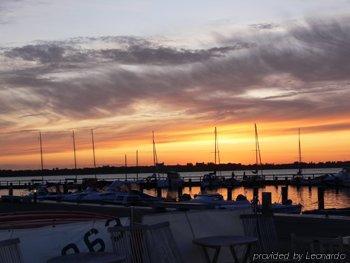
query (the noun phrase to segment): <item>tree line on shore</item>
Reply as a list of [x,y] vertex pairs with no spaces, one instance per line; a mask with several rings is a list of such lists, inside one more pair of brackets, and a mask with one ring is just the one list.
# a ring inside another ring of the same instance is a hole
[[[102,166],[94,168],[88,167],[75,169],[65,168],[56,168],[40,170],[0,170],[0,177],[15,176],[20,176],[18,177],[26,176],[75,175],[104,174],[117,174],[128,173],[132,174],[141,173],[164,173],[172,171],[177,172],[193,172],[216,171],[254,170],[257,169],[256,164],[226,163],[222,164],[206,163],[202,162],[193,164],[192,163],[171,165],[167,165],[162,163],[157,165],[156,167],[152,166],[127,166],[129,167],[121,166]],[[303,168],[301,169],[310,168],[341,168],[350,166],[350,161],[329,161],[325,162],[319,162],[299,163],[297,162],[285,164],[266,163],[258,166],[259,169],[296,169]]]

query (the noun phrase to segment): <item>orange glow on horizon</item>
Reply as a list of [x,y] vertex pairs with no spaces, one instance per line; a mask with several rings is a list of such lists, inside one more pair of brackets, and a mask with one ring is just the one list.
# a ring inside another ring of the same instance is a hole
[[[350,148],[350,133],[345,129],[325,131],[307,127],[327,125],[327,122],[320,125],[317,121],[302,124],[295,122],[274,122],[258,124],[259,136],[262,159],[263,163],[291,163],[296,161],[298,157],[297,131],[295,127],[303,127],[301,136],[303,161],[308,162],[349,160]],[[162,129],[156,133],[156,144],[159,161],[168,164],[181,164],[201,162],[214,162],[214,140],[213,127],[201,126],[191,129],[187,126],[180,126],[170,130]],[[135,152],[139,150],[139,165],[152,165],[152,149],[151,132],[130,132],[130,137],[116,133],[110,130],[100,128],[95,130],[96,160],[98,166],[106,165],[119,166],[124,165],[124,154],[127,154],[129,167],[135,165]],[[237,163],[250,164],[255,162],[254,150],[255,150],[253,125],[248,123],[240,124],[224,124],[218,125],[218,139],[221,159],[221,163]],[[43,132],[44,164],[45,168],[65,167],[73,169],[73,154],[71,133],[68,131],[63,134],[47,133]],[[38,169],[40,165],[39,147],[34,137],[28,145],[9,147],[8,153],[4,150],[0,157],[0,168],[29,169]],[[91,139],[88,131],[76,131],[77,159],[78,167],[92,167],[92,158]],[[338,123],[333,121],[332,126]],[[33,133],[29,136],[36,137]]]

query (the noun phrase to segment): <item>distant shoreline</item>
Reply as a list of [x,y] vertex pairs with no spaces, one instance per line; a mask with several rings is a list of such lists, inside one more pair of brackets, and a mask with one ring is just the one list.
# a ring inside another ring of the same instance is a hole
[[[242,164],[230,163],[216,165],[213,163],[202,163],[190,164],[183,165],[170,165],[158,164],[156,170],[154,166],[141,166],[137,167],[133,166],[128,167],[112,166],[105,166],[94,168],[89,167],[76,169],[62,168],[58,168],[39,170],[0,170],[0,177],[15,177],[46,176],[69,175],[86,175],[101,174],[148,173],[152,173],[156,172],[160,173],[164,173],[172,171],[177,172],[190,172],[221,171],[250,170],[256,169],[256,165],[251,164],[247,165]],[[337,161],[333,162],[305,163],[297,164],[299,163],[281,164],[264,164],[259,167],[259,169],[298,169],[300,168],[304,169],[339,168],[350,166],[350,161]]]

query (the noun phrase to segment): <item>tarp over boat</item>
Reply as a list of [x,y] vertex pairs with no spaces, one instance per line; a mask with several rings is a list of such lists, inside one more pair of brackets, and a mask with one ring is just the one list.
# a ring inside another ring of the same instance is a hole
[[[82,221],[74,223],[70,223],[60,224],[58,220],[55,222],[59,224],[50,224],[39,228],[32,219],[27,228],[23,228],[15,229],[0,230],[0,240],[3,240],[13,238],[20,238],[20,248],[22,252],[24,260],[24,263],[38,263],[45,262],[49,259],[64,254],[83,252],[103,251],[112,252],[110,237],[107,228],[115,225],[116,221],[98,218],[100,219],[91,220],[91,218],[87,221]],[[125,217],[121,219],[122,224],[125,224],[127,220]],[[38,219],[37,224],[43,223],[40,219]]]
[[[17,222],[21,222],[20,227],[13,226],[7,229],[0,229],[0,240],[12,238],[19,238],[21,242],[20,247],[22,251],[24,259],[24,263],[38,263],[45,262],[49,259],[64,254],[68,254],[76,252],[101,251],[112,252],[111,241],[107,228],[118,223],[116,220],[109,220],[101,217],[102,215],[93,219],[94,214],[89,215],[82,213],[83,220],[79,222],[69,222],[69,220],[77,220],[78,215],[74,215],[73,211],[71,216],[66,215],[64,224],[59,224],[60,220],[51,221],[50,214],[46,215],[46,220],[40,213],[35,216],[28,213],[17,218]],[[218,235],[243,235],[243,230],[239,215],[252,212],[250,208],[241,208],[232,210],[224,209],[212,209],[196,211],[178,212],[144,215],[142,222],[146,224],[155,224],[161,222],[168,221],[173,235],[185,262],[205,262],[202,250],[197,246],[192,243],[193,239],[202,237]],[[220,253],[219,262],[231,262],[232,258],[228,250],[223,249]],[[7,220],[14,216],[10,214],[4,216],[0,224],[7,223]],[[124,225],[128,224],[128,218],[121,218],[120,222]],[[55,216],[61,216],[58,212],[54,212]],[[35,224],[35,220],[39,222],[42,226]],[[25,223],[32,222],[26,226]]]
[[[193,239],[204,237],[222,235],[244,235],[243,227],[240,219],[240,215],[250,213],[252,212],[251,207],[231,210],[225,209],[212,209],[196,211],[179,212],[145,215],[142,222],[146,224],[152,224],[169,221],[171,230],[175,240],[179,248],[182,257],[184,261],[189,263],[196,262],[206,262],[202,249],[192,243]],[[232,256],[230,253],[228,248],[224,248],[220,253],[219,260],[218,262],[232,262]]]

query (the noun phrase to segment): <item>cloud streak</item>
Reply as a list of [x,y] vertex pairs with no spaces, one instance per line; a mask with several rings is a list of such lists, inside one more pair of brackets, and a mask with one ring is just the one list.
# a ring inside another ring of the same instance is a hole
[[[5,48],[0,55],[0,91],[2,95],[0,99],[0,116],[20,116],[42,112],[42,116],[36,116],[40,121],[26,128],[38,128],[59,122],[74,126],[77,120],[105,119],[111,116],[131,117],[144,113],[146,106],[148,113],[157,118],[157,111],[161,108],[167,113],[182,112],[177,119],[191,116],[199,122],[244,122],[256,120],[267,120],[271,121],[342,116],[349,114],[348,100],[350,96],[349,84],[350,62],[350,29],[348,17],[336,19],[313,19],[290,25],[257,24],[250,27],[250,34],[217,36],[211,47],[199,49],[182,49],[162,44],[161,40],[124,37],[84,38],[53,42],[45,42],[12,48]],[[22,128],[20,123],[13,123],[11,129]],[[264,95],[265,89],[271,93]]]

